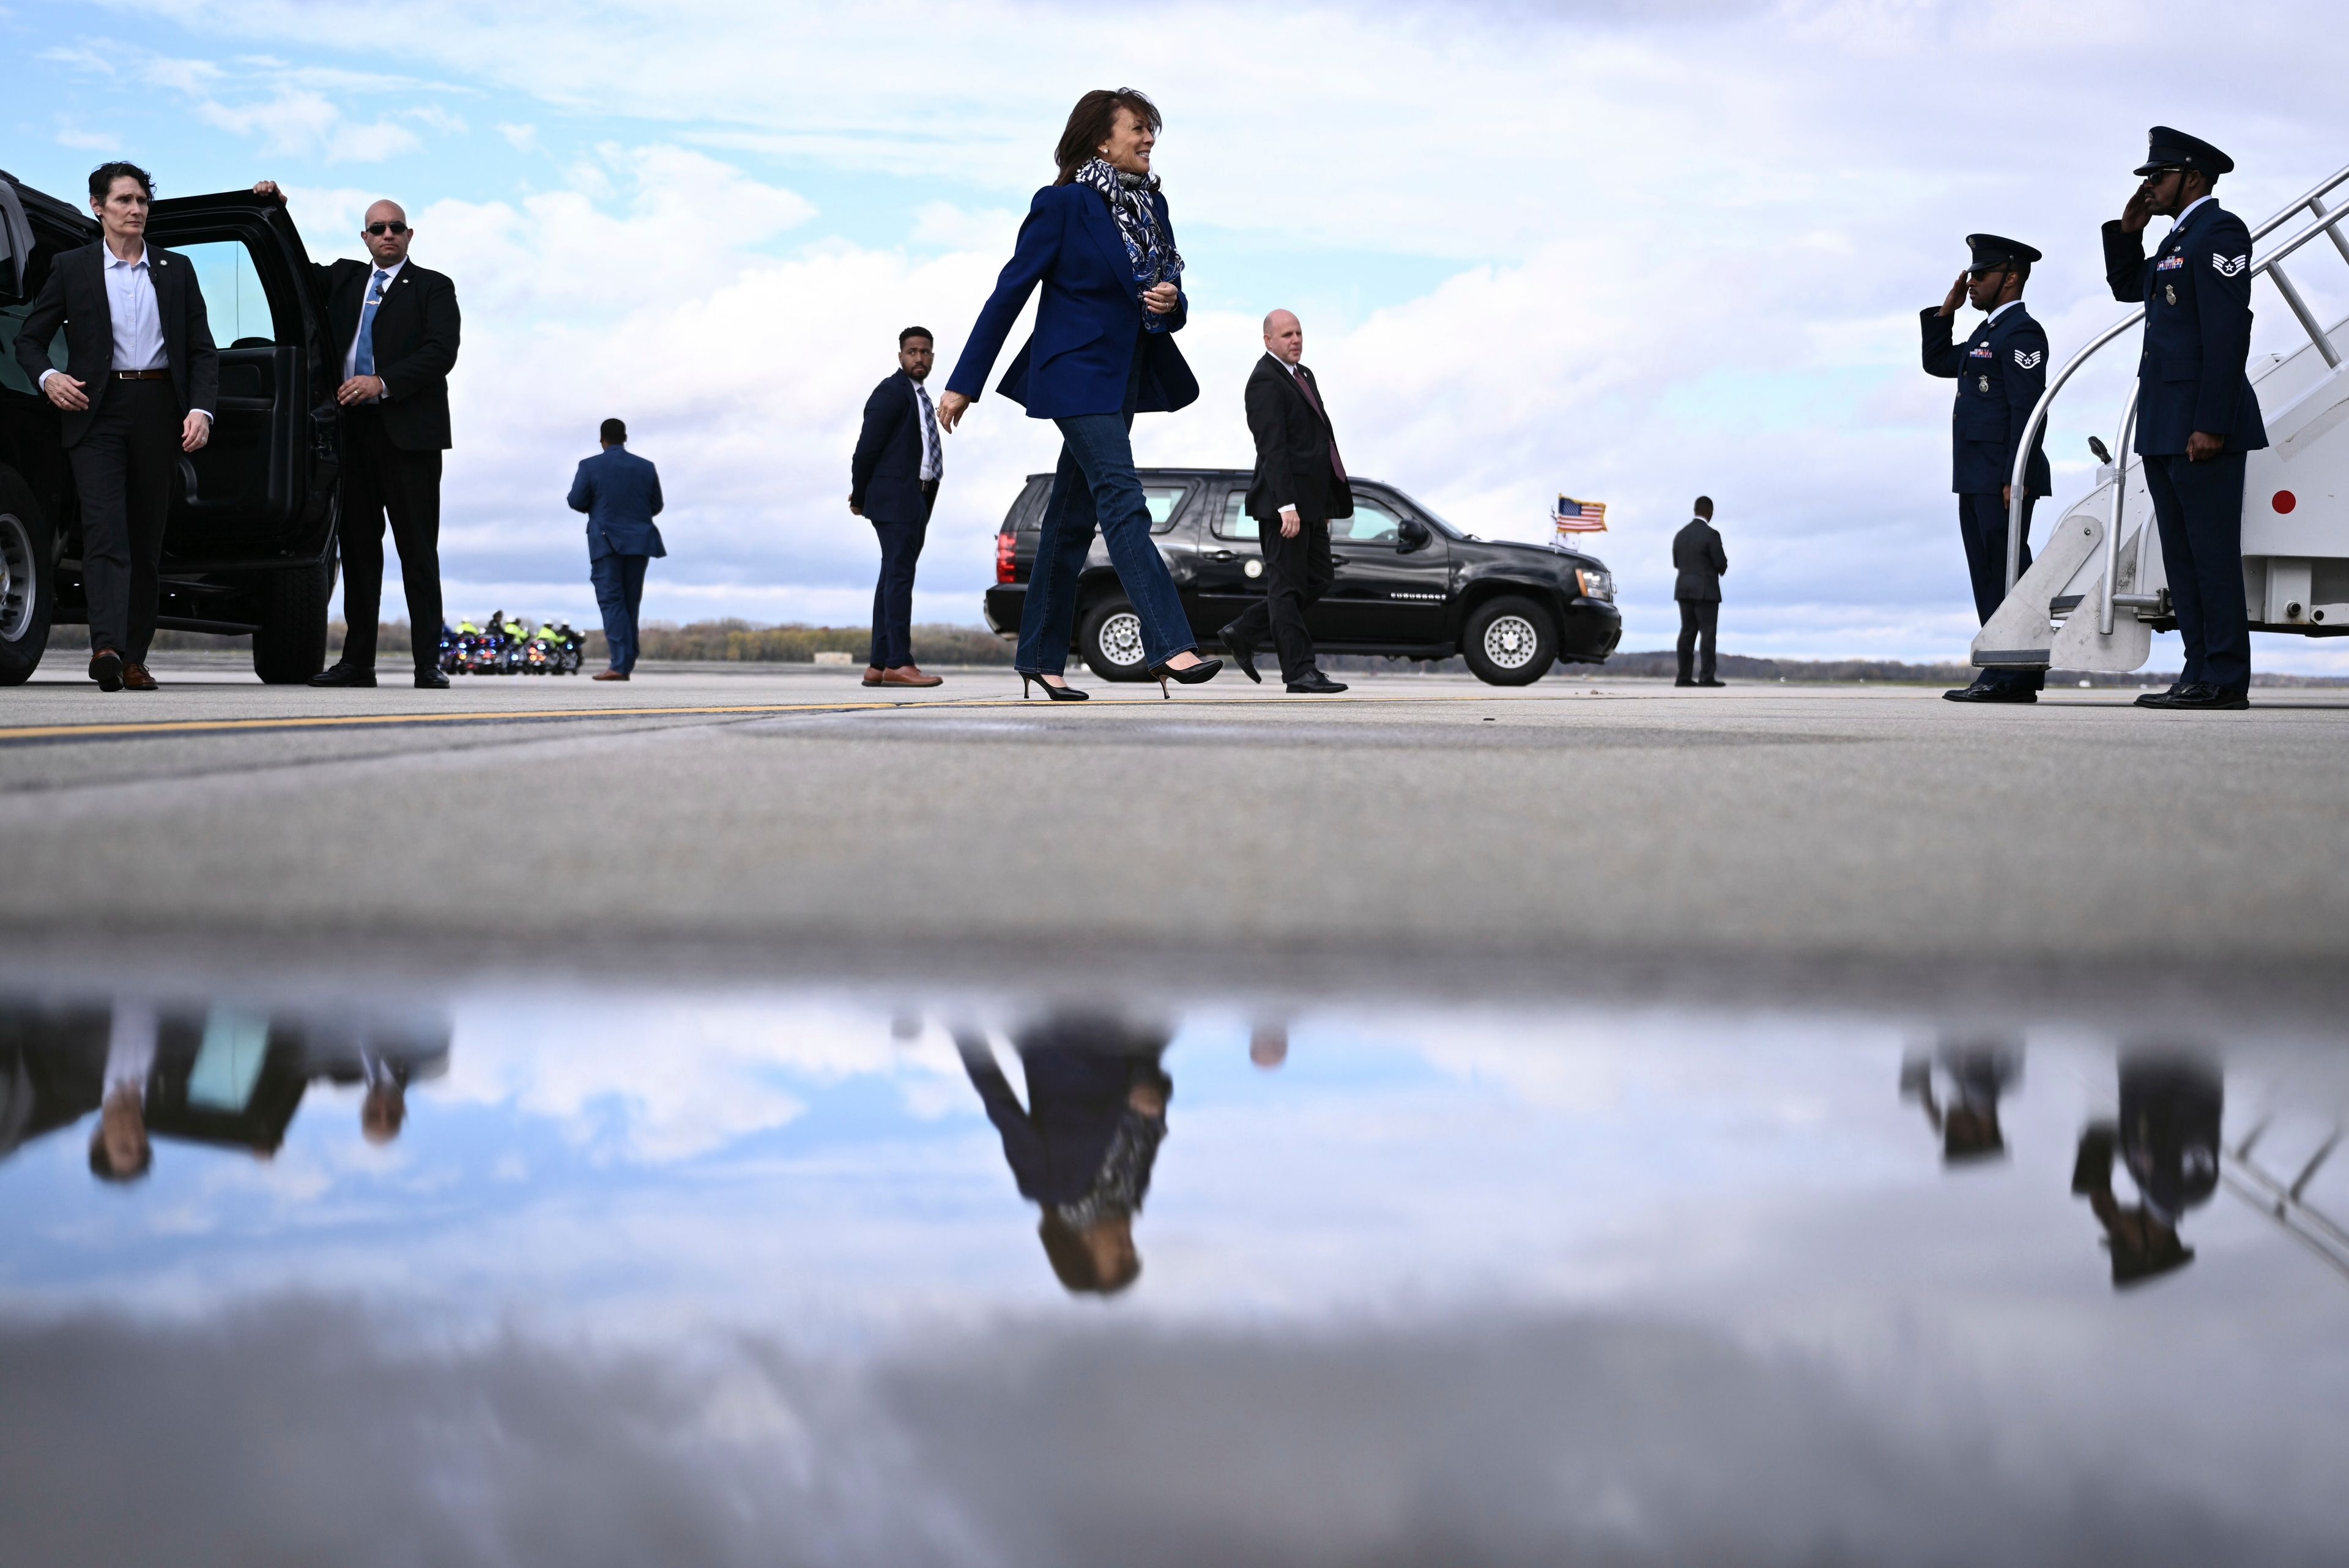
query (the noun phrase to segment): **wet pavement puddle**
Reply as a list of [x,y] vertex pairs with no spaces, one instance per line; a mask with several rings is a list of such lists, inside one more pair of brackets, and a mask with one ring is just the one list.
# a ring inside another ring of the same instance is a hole
[[2349,1151],[2328,1153],[2349,1106],[2349,1055],[2327,1040],[2110,1038],[2072,1023],[1991,1032],[1843,1013],[1435,1003],[1111,1007],[821,990],[662,990],[482,982],[434,999],[0,992],[0,1506],[14,1562],[502,1563],[2311,1563],[2349,1559],[2337,1475],[2349,1435]]

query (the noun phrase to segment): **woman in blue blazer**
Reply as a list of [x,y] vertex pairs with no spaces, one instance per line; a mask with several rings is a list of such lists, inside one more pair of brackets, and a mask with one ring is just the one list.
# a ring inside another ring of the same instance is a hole
[[1198,387],[1172,337],[1188,311],[1166,202],[1149,167],[1161,117],[1144,95],[1123,88],[1088,92],[1075,106],[1057,151],[1060,178],[1035,196],[1010,260],[978,319],[937,409],[939,422],[950,431],[974,402],[1030,291],[1042,286],[1034,334],[1015,358],[998,389],[1039,419],[1053,419],[1065,439],[1026,595],[1015,670],[1057,701],[1083,699],[1062,677],[1071,642],[1079,578],[1097,526],[1141,622],[1147,666],[1154,679],[1196,684],[1213,678],[1222,662],[1200,658],[1175,587],[1151,537],[1149,514],[1132,456],[1131,423],[1137,411],[1172,411],[1197,400]]

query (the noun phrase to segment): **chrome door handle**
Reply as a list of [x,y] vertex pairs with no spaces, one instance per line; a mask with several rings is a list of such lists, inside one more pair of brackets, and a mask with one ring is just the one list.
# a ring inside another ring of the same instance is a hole
[[1333,555],[1331,558],[1333,565],[1343,565],[1348,564],[1350,557],[1342,555]]
[[1217,561],[1228,561],[1236,558],[1235,553],[1228,550],[1217,550],[1212,553],[1212,558]]

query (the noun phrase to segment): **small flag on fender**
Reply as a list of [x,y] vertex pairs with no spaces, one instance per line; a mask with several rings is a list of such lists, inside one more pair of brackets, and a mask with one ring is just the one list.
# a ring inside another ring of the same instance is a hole
[[1606,532],[1606,503],[1580,501],[1560,494],[1552,520],[1559,535]]

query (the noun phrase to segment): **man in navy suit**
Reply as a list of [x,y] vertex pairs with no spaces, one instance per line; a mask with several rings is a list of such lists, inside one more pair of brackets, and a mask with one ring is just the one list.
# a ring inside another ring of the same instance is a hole
[[[1953,491],[1959,495],[1961,528],[1980,621],[1986,623],[2006,597],[2005,565],[2013,474],[2023,431],[2046,385],[2048,344],[2044,332],[2028,313],[2021,296],[2040,251],[2002,236],[1981,234],[1967,236],[1972,264],[1953,284],[1942,304],[1920,312],[1923,369],[1958,383],[1953,416]],[[2044,669],[1985,668],[1968,688],[1944,692],[1945,699],[1961,702],[2032,703],[2044,686]],[[2021,567],[2029,567],[2028,531],[2035,498],[2052,493],[2050,470],[2038,439],[2034,439],[2025,471]],[[1951,319],[1961,301],[1988,314],[1962,346],[1952,344]]]
[[605,419],[599,429],[601,452],[580,462],[566,502],[573,510],[586,514],[591,572],[606,637],[610,667],[592,678],[596,680],[627,681],[636,659],[638,611],[648,560],[667,554],[654,520],[664,505],[656,465],[626,450],[626,431],[622,420]]
[[851,514],[871,521],[880,544],[882,561],[875,592],[871,647],[864,686],[936,687],[942,679],[924,674],[914,662],[910,643],[911,600],[917,563],[943,472],[937,416],[924,383],[934,364],[934,337],[926,327],[909,327],[899,334],[898,370],[882,381],[868,398],[852,464]]
[[[2214,202],[2210,190],[2234,161],[2210,144],[2166,127],[2154,127],[2141,186],[2103,231],[2108,281],[2117,300],[2144,303],[2146,318],[2135,443],[2153,502],[2172,608],[2186,649],[2181,680],[2168,692],[2141,695],[2138,705],[2174,709],[2245,710],[2251,672],[2248,618],[2240,540],[2247,452],[2268,446],[2260,408],[2246,371],[2251,333],[2251,238],[2243,222]],[[2143,255],[2141,234],[2156,213],[2177,220],[2154,257]]]

